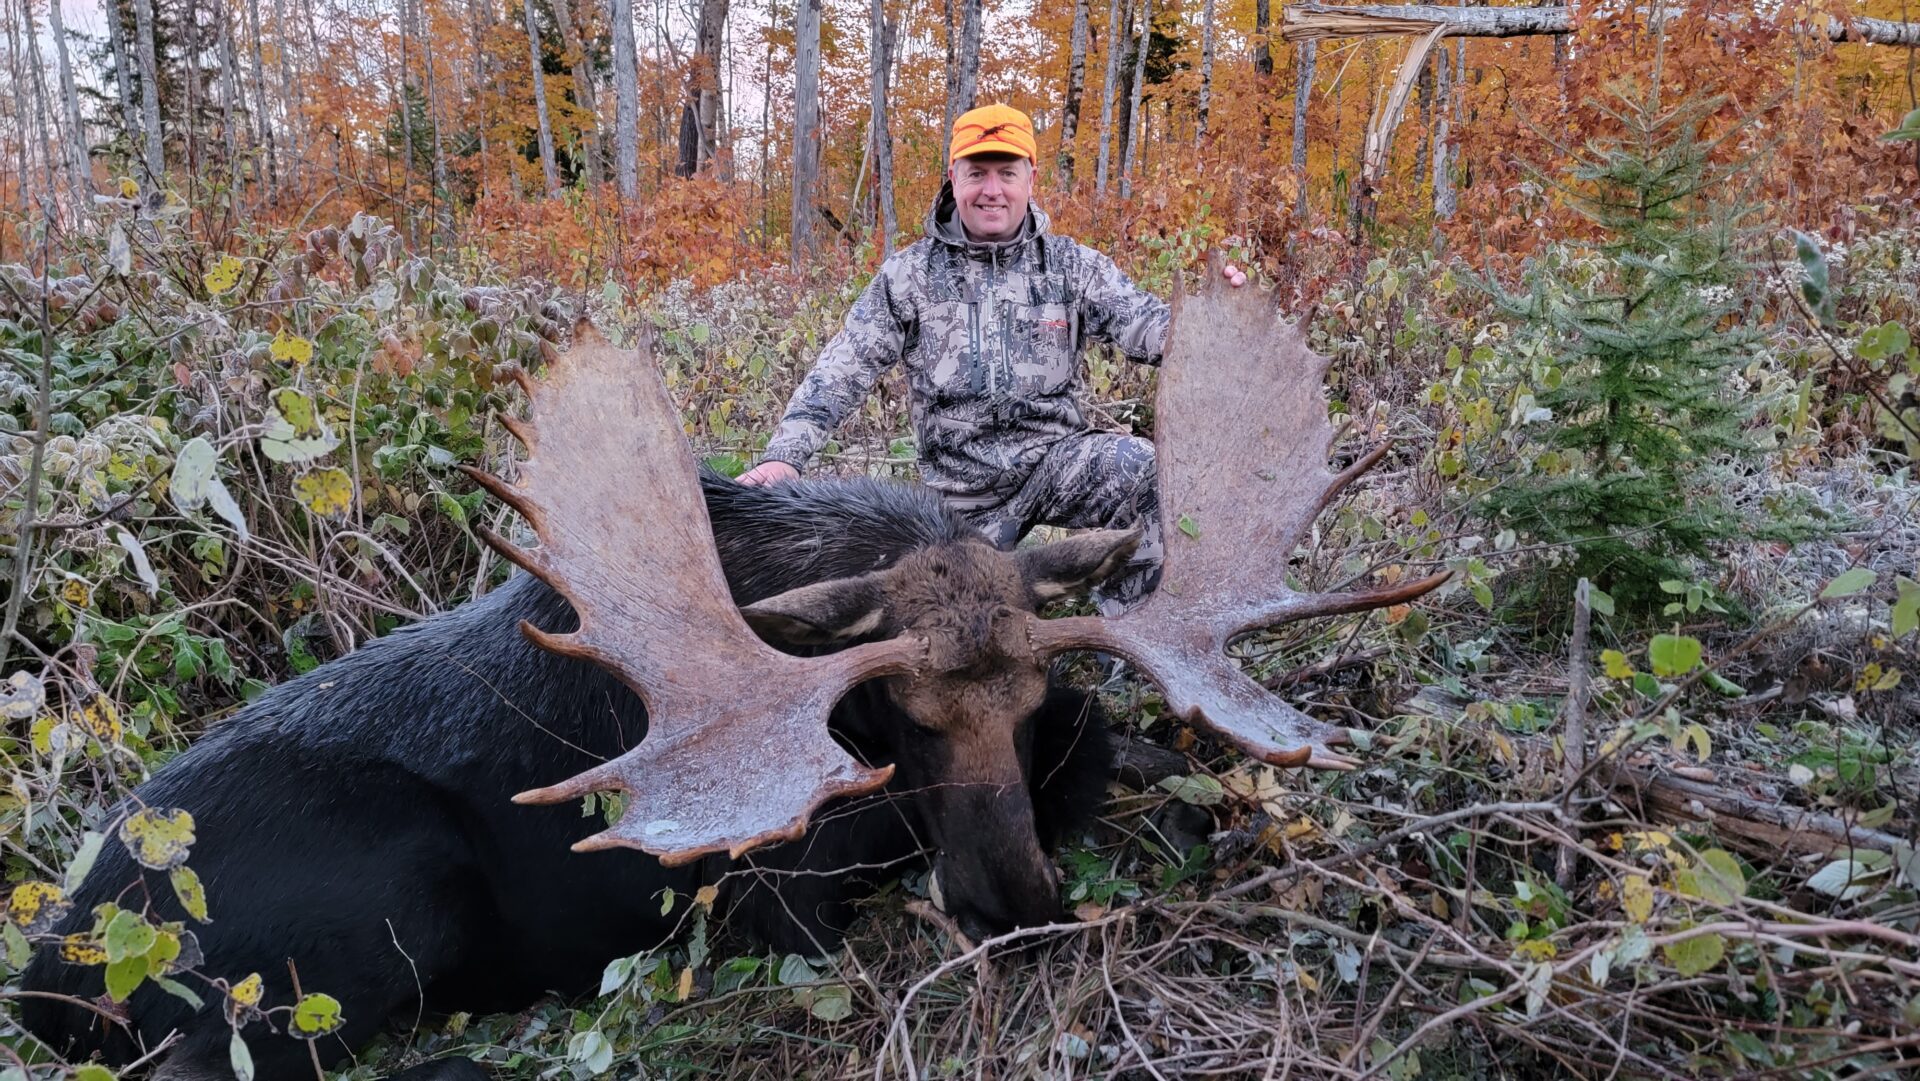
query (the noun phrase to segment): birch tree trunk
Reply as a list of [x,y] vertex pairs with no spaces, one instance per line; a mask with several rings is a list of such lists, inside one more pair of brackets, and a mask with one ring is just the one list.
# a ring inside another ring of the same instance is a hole
[[153,10],[151,0],[134,0],[136,19],[136,46],[141,80],[141,128],[143,135],[143,162],[151,186],[156,189],[165,183],[163,144],[158,96],[157,62],[155,55]]
[[1305,215],[1307,203],[1307,129],[1308,109],[1314,78],[1317,55],[1317,41],[1307,41],[1296,45],[1296,83],[1293,124],[1292,163],[1296,186],[1295,214]]
[[1214,41],[1214,23],[1215,5],[1214,0],[1205,0],[1204,6],[1201,75],[1197,112],[1195,143],[1198,147],[1206,136],[1210,105]]
[[549,117],[543,70],[541,45],[531,0],[523,0],[523,12],[529,47],[530,64],[538,127],[539,148],[546,192],[550,196],[556,195],[561,187],[555,157],[553,135]]
[[612,26],[614,49],[616,179],[622,198],[630,200],[637,198],[638,155],[637,150],[638,122],[637,61],[631,0],[612,0]]
[[1072,31],[1071,52],[1067,89],[1062,112],[1061,141],[1058,161],[1063,189],[1072,189],[1074,166],[1074,141],[1077,135],[1084,91],[1089,32],[1090,0],[1075,0],[1075,14]]
[[953,39],[953,28],[949,20],[949,61],[944,136],[950,136],[956,117],[974,107],[980,58],[982,9],[983,0],[959,0],[961,7],[961,19],[957,41]]
[[722,41],[729,7],[728,0],[702,0],[693,56],[688,71],[687,96],[682,110],[676,175],[689,178],[712,164],[716,144],[716,125],[720,101],[719,79]]
[[888,85],[893,45],[893,27],[884,20],[884,0],[871,0],[870,21],[872,77],[870,134],[875,152],[875,194],[879,209],[879,225],[883,259],[893,254],[893,239],[897,225],[895,217],[891,139],[888,117]]
[[1107,193],[1113,131],[1113,117],[1119,68],[1125,32],[1122,22],[1121,0],[1111,0],[1107,28],[1107,51],[1101,120],[1100,143],[1096,167],[1096,190],[1102,197]]
[[452,238],[451,202],[440,117],[440,109],[434,47],[436,39],[429,19],[428,32],[424,36],[424,57],[427,79],[428,118],[431,126],[432,152],[433,209],[436,228],[435,237],[438,241],[450,242]]
[[[38,29],[31,17],[31,13],[24,2],[19,5],[21,9],[27,65],[31,72],[35,104],[34,108],[41,143],[40,162],[45,186],[44,195],[46,205],[51,206],[56,202],[58,187],[57,174],[67,172],[64,164],[56,165],[55,148],[58,142],[52,117],[52,110],[38,43]],[[25,136],[25,123],[23,117],[20,127],[23,140]],[[22,174],[20,181],[24,188],[27,178]]]
[[1443,42],[1437,57],[1435,91],[1437,113],[1432,155],[1432,184],[1434,213],[1437,220],[1449,220],[1455,212],[1455,197],[1452,185],[1451,148],[1452,99],[1455,93],[1455,80],[1450,67],[1450,61]]
[[1121,199],[1130,199],[1132,190],[1132,175],[1139,139],[1135,135],[1136,123],[1144,135],[1145,123],[1141,103],[1145,78],[1145,65],[1150,39],[1152,20],[1151,0],[1142,0],[1138,37],[1135,46],[1135,65],[1132,82],[1129,111],[1124,128],[1126,138],[1120,185]]
[[408,230],[409,242],[413,239],[410,205],[411,201],[411,175],[417,156],[414,140],[409,41],[412,35],[411,0],[399,0],[398,13],[399,46],[398,71],[393,79],[394,95],[402,135],[401,204],[404,227]]
[[597,187],[604,181],[602,161],[603,147],[594,84],[588,57],[573,20],[569,0],[552,0],[552,8],[570,63],[575,101],[592,120],[584,133],[584,154],[586,158],[586,176],[590,186]]
[[89,149],[70,61],[62,12],[63,0],[49,0],[49,12],[57,62],[66,125],[70,133],[68,163],[70,182],[83,212],[92,189],[92,180]]
[[820,64],[822,0],[798,0],[796,7],[796,46],[793,145],[793,171],[790,231],[790,263],[796,269],[803,267],[812,255],[811,226],[814,213],[814,194],[818,178],[819,146],[818,80]]

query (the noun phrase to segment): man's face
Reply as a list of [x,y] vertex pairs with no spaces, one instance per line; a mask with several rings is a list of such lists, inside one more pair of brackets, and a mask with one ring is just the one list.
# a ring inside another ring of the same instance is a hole
[[958,159],[952,164],[950,173],[961,222],[969,238],[976,241],[996,241],[1010,239],[1017,233],[1024,220],[1034,180],[1034,166],[1027,158],[1006,154],[982,154]]

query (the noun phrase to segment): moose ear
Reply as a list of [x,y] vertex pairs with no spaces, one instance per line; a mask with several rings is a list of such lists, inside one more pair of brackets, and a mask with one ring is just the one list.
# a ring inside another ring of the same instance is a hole
[[867,635],[879,629],[885,615],[884,594],[878,579],[870,574],[802,586],[742,607],[741,614],[755,631],[772,642],[789,645],[826,645]]
[[1120,569],[1133,554],[1141,539],[1142,529],[1136,527],[1128,530],[1102,530],[1092,531],[1041,546],[1019,550],[1015,554],[1025,584],[1036,603],[1043,604],[1083,590],[1109,577]]

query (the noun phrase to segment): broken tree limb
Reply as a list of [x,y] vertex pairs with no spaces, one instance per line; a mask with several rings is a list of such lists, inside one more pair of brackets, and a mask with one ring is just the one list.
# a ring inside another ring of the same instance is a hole
[[1738,839],[1775,853],[1827,853],[1850,848],[1892,852],[1903,840],[1887,832],[1851,824],[1840,817],[1749,794],[1721,785],[1682,777],[1657,767],[1634,765],[1614,757],[1596,762],[1592,776],[1624,803],[1637,803],[1642,811],[1669,821],[1708,822],[1722,839]]
[[[1283,9],[1281,35],[1285,40],[1299,42],[1338,38],[1428,33],[1436,24],[1446,26],[1443,37],[1503,37],[1569,34],[1575,27],[1568,7],[1460,8],[1416,4],[1347,7],[1319,4],[1292,4]],[[1920,46],[1920,24],[1880,19],[1829,16],[1821,21],[1816,30],[1831,41],[1900,46]]]

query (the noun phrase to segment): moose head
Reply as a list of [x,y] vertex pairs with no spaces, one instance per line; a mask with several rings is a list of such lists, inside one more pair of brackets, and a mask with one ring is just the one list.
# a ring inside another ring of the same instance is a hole
[[[606,666],[645,700],[649,734],[628,753],[556,785],[519,794],[517,803],[554,803],[615,789],[629,798],[620,820],[575,848],[638,847],[670,865],[799,837],[823,802],[878,790],[899,772],[933,844],[938,897],[968,931],[1045,922],[1059,910],[1058,882],[1034,825],[1031,718],[1046,693],[1051,659],[1068,650],[1095,649],[1125,658],[1161,687],[1171,714],[1210,728],[1247,753],[1274,765],[1351,768],[1335,750],[1346,733],[1307,717],[1251,681],[1224,652],[1232,637],[1281,623],[1402,603],[1439,586],[1446,574],[1377,589],[1328,594],[1298,592],[1286,583],[1291,552],[1328,501],[1386,453],[1383,445],[1336,474],[1326,464],[1335,435],[1321,393],[1326,363],[1258,290],[1224,288],[1216,271],[1204,293],[1178,296],[1158,393],[1156,455],[1167,550],[1159,590],[1123,617],[1039,618],[1041,608],[1108,576],[1133,553],[1138,531],[1098,531],[1008,553],[975,539],[921,547],[882,571],[810,585],[736,608],[721,571],[689,446],[647,349],[620,351],[583,323],[575,343],[539,382],[515,372],[531,401],[532,422],[507,422],[532,455],[516,485],[476,471],[476,480],[526,518],[542,543],[524,550],[487,531],[485,541],[567,597],[579,616],[578,630],[559,636],[524,623],[521,630],[545,648]],[[828,733],[827,712],[854,685],[877,678],[913,728],[890,739],[896,761],[877,768],[853,760]],[[768,643],[844,647],[799,656]]]

